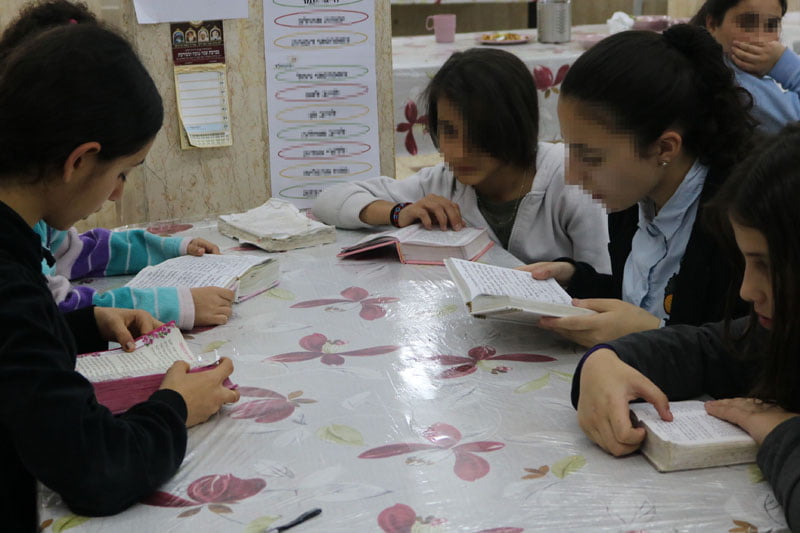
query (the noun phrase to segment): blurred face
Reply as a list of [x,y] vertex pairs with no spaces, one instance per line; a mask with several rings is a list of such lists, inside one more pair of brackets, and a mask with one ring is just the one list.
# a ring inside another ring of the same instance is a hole
[[468,127],[461,114],[449,100],[441,98],[437,101],[437,110],[438,118],[437,127],[439,142],[439,149],[445,161],[452,170],[457,180],[466,185],[476,186],[505,165],[501,161],[471,145],[468,139]]
[[96,153],[85,154],[75,173],[79,173],[73,181],[60,192],[64,195],[54,212],[46,217],[47,223],[58,229],[68,229],[76,222],[100,210],[107,200],[115,201],[121,198],[124,188],[127,173],[136,167],[142,164],[152,145],[152,140],[137,153],[108,161],[99,160]]
[[609,211],[620,211],[632,206],[650,194],[660,182],[657,156],[642,157],[636,152],[633,136],[613,132],[586,113],[587,109],[580,101],[570,98],[561,97],[558,104],[558,113],[562,133],[567,150],[566,175],[567,183],[580,186],[592,195],[594,199],[603,203]]
[[722,46],[725,52],[729,54],[733,41],[764,43],[779,40],[781,25],[781,7],[778,0],[743,0],[727,11],[719,25],[715,25],[709,17],[706,22],[709,31]]
[[760,231],[742,226],[731,220],[732,225],[738,247],[743,255],[745,262],[745,269],[740,291],[740,295],[744,300],[752,303],[760,324],[767,329],[772,329],[773,307],[771,271],[769,252],[766,239]]

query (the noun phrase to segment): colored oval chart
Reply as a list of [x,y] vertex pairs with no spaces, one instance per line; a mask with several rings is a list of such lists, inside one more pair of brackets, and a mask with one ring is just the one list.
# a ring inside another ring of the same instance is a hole
[[337,84],[323,84],[296,86],[278,91],[275,96],[279,100],[289,102],[324,102],[342,100],[359,97],[368,93],[369,89],[367,85],[351,83],[341,83]]
[[327,141],[357,137],[367,134],[370,130],[369,126],[365,124],[355,123],[327,123],[323,124],[298,126],[284,129],[278,132],[277,138],[288,141]]
[[355,46],[366,42],[368,38],[366,34],[358,32],[344,31],[328,31],[326,32],[300,32],[283,36],[274,41],[275,46],[289,50],[323,50],[345,48],[351,46]]
[[278,81],[289,82],[312,83],[338,82],[347,81],[363,77],[370,71],[367,67],[360,65],[312,65],[309,66],[284,70],[275,75]]
[[365,21],[369,18],[368,14],[360,11],[331,9],[329,10],[321,10],[303,11],[280,16],[273,20],[276,25],[292,28],[331,28],[348,26],[360,23]]
[[310,143],[288,147],[279,151],[278,155],[281,159],[288,160],[333,160],[354,157],[365,153],[371,150],[370,144],[354,141],[343,141],[334,143]]
[[285,168],[280,171],[281,176],[288,179],[300,180],[335,178],[345,178],[359,175],[370,171],[374,166],[368,162],[350,161],[343,161],[341,162],[318,162],[295,165]]
[[357,104],[345,104],[338,103],[334,104],[312,104],[293,107],[281,110],[276,116],[280,121],[288,123],[315,123],[336,121],[349,121],[357,119],[368,114],[370,109],[365,105]]
[[364,2],[366,0],[339,0],[334,4],[330,4],[327,0],[323,2],[317,2],[317,0],[272,0],[275,5],[286,7],[305,8],[313,7],[320,8],[330,7],[333,8],[356,4]]

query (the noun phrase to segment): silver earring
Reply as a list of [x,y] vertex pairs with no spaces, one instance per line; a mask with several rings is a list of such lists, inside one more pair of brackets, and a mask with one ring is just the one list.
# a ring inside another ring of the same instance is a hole
[[662,167],[666,167],[669,163],[669,161],[661,160],[663,161],[659,161],[658,166],[664,168]]

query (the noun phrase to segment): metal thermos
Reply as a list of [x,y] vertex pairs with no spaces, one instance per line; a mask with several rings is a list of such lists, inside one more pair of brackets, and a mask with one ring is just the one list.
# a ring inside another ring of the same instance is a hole
[[560,43],[569,42],[571,37],[571,0],[537,0],[537,17],[538,41],[544,43]]

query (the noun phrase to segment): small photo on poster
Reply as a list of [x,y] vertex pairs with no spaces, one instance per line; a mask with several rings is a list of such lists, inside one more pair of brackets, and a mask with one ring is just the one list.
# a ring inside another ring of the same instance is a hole
[[175,66],[221,63],[225,63],[223,20],[213,20],[211,21],[203,21],[172,23],[170,26],[173,56],[173,61]]

